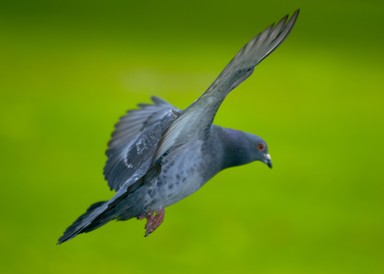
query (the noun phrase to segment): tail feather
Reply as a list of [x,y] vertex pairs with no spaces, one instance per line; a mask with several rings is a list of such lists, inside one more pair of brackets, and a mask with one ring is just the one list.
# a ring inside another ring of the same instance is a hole
[[130,194],[133,193],[144,184],[145,180],[151,181],[159,174],[161,169],[160,165],[155,164],[144,176],[138,179],[134,177],[131,178],[132,182],[127,181],[125,185],[119,189],[119,190],[112,199],[108,201],[95,203],[88,208],[86,212],[77,219],[71,226],[67,228],[63,235],[58,240],[57,244],[60,244],[73,238],[77,235],[82,233],[89,232],[103,225],[112,220],[118,219],[119,220],[127,220],[134,217],[140,216],[144,211],[142,202],[139,196]]
[[71,226],[69,226],[66,230],[63,235],[59,239],[57,244],[60,244],[72,238],[81,233],[88,232],[93,230],[99,227],[109,221],[111,220],[107,219],[100,218],[103,213],[107,207],[107,202],[103,201],[92,204],[87,210],[85,214],[81,215]]

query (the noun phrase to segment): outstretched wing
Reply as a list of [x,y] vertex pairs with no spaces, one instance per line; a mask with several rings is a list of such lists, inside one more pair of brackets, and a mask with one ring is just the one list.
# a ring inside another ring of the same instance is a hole
[[180,110],[169,104],[163,100],[157,97],[152,97],[153,104],[139,104],[140,109],[128,111],[126,115],[120,118],[119,122],[115,126],[115,130],[113,133],[106,152],[108,159],[104,168],[104,176],[108,183],[111,189],[118,191],[121,186],[132,176],[139,178],[147,172],[161,136],[169,126],[180,114]]
[[206,129],[210,127],[217,110],[228,93],[251,75],[256,65],[258,64],[283,42],[293,27],[299,13],[298,9],[288,21],[288,15],[283,18],[275,25],[273,24],[255,37],[240,50],[203,95],[183,112],[172,124],[166,131],[162,138],[160,145],[155,155],[154,162],[165,153],[169,151],[171,147],[176,147],[192,139],[202,138]]

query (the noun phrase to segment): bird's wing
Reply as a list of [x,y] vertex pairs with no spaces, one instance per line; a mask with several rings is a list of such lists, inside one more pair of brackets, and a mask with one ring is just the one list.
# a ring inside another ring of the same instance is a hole
[[139,109],[127,111],[127,114],[120,118],[119,122],[115,126],[115,130],[113,133],[106,152],[108,159],[104,168],[104,175],[111,189],[118,190],[131,176],[139,178],[147,172],[161,136],[169,126],[181,113],[178,109],[157,97],[152,97],[153,104],[139,104]]
[[297,9],[288,21],[288,15],[281,19],[277,24],[273,24],[255,37],[240,50],[201,97],[186,109],[182,113],[172,124],[163,135],[158,149],[153,160],[155,161],[161,157],[173,147],[176,147],[192,139],[202,138],[205,132],[211,125],[217,110],[228,93],[251,75],[255,66],[259,63],[284,41],[294,25],[299,13]]

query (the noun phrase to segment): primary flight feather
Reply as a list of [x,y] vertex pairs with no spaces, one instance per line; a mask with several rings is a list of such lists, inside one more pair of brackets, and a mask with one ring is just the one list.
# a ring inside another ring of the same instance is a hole
[[271,159],[266,142],[260,137],[244,132],[218,126],[212,124],[215,114],[228,93],[250,76],[255,67],[259,63],[284,41],[295,23],[299,13],[298,9],[290,18],[286,16],[256,36],[239,51],[202,96],[184,110],[180,110],[158,97],[152,97],[153,104],[139,104],[139,109],[128,111],[116,125],[106,152],[108,158],[104,170],[104,175],[111,189],[117,192],[109,201],[95,203],[69,227],[59,239],[58,245],[82,233],[91,231],[113,220],[127,220],[133,218],[146,219],[145,236],[153,232],[164,221],[164,208],[175,203],[196,191],[217,173],[226,168],[237,166],[254,161],[261,161],[272,167]]

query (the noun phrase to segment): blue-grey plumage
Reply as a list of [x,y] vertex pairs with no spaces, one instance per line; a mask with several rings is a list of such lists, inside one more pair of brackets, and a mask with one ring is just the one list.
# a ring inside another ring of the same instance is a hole
[[260,160],[272,168],[271,160],[266,142],[260,137],[244,132],[212,125],[215,114],[228,93],[252,74],[254,67],[275,49],[287,36],[296,21],[299,11],[297,10],[290,19],[286,16],[279,23],[271,26],[259,34],[241,49],[202,96],[182,112],[158,97],[152,97],[153,104],[139,104],[139,109],[128,111],[116,125],[106,152],[108,159],[104,169],[105,178],[110,187],[117,192],[109,201],[95,203],[66,230],[58,242],[60,244],[82,233],[91,231],[112,220],[127,220],[134,217],[147,219],[146,235],[150,234],[162,223],[164,216],[164,208],[175,203],[196,191],[217,173],[226,168],[241,165]]

